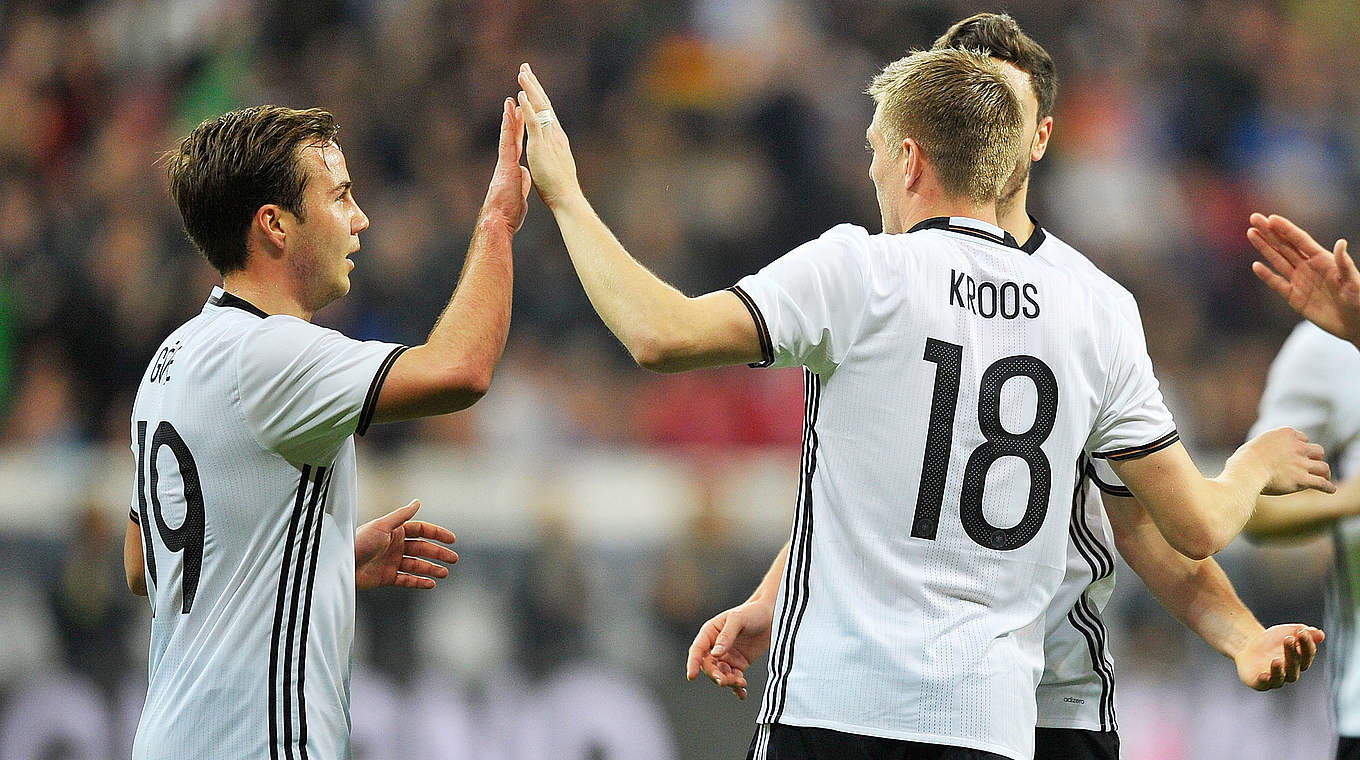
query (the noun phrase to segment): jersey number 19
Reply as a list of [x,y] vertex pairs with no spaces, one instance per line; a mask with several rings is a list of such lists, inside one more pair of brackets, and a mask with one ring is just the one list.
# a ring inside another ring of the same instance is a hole
[[[148,576],[154,585],[157,579],[151,520],[155,520],[155,531],[168,552],[184,552],[182,563],[182,614],[188,614],[191,610],[199,582],[204,544],[205,524],[204,503],[199,475],[194,459],[185,442],[170,422],[160,421],[151,440],[149,468],[146,459],[147,421],[137,421],[137,481],[139,512]],[[178,528],[172,528],[166,523],[162,510],[159,488],[158,454],[166,446],[174,456],[183,486],[184,519]],[[148,490],[146,486],[146,475],[149,470],[150,480],[149,494],[151,509],[148,515]]]

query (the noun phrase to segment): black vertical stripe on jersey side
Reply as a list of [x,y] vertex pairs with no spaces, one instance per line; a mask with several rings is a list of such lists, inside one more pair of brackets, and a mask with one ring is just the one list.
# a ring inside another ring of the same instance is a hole
[[304,602],[299,649],[297,691],[299,722],[298,740],[301,760],[308,760],[307,745],[307,717],[305,695],[305,678],[310,616],[319,550],[330,486],[333,473],[332,469],[326,473],[324,482],[320,487],[321,495],[316,509],[317,519],[312,538],[311,556]]
[[313,521],[320,522],[316,514],[316,507],[327,468],[319,467],[314,471],[310,498],[307,509],[306,518],[297,549],[297,559],[293,582],[284,655],[287,659],[283,677],[284,709],[283,713],[284,733],[284,742],[289,758],[293,758],[293,728],[292,709],[294,705],[293,692],[293,675],[295,668],[294,642],[297,638],[299,621],[298,613],[303,578],[307,569],[307,550],[313,527]]
[[1335,611],[1336,631],[1328,630],[1328,644],[1337,655],[1328,658],[1329,666],[1328,671],[1331,678],[1332,704],[1339,720],[1341,701],[1341,685],[1347,673],[1348,654],[1353,643],[1356,612],[1352,574],[1352,557],[1348,550],[1346,541],[1339,524],[1334,522],[1332,529],[1334,564],[1332,580],[1334,598],[1326,600],[1332,605],[1327,609]]
[[808,468],[811,433],[811,411],[813,402],[812,373],[804,370],[804,424],[800,466],[800,477],[796,498],[796,505],[790,547],[782,580],[784,591],[784,605],[779,611],[779,638],[774,642],[768,667],[769,673],[760,721],[767,724],[774,721],[774,705],[778,693],[777,686],[782,674],[787,652],[787,634],[796,604],[797,583],[795,579],[799,576],[805,530],[805,489],[803,479]]
[[1093,574],[1093,581],[1107,577],[1114,572],[1115,565],[1112,553],[1096,535],[1093,528],[1087,523],[1086,508],[1089,492],[1087,486],[1093,468],[1083,459],[1079,461],[1077,483],[1073,498],[1073,511],[1069,532],[1078,549],[1091,565]]
[[1073,610],[1078,616],[1085,620],[1093,635],[1094,647],[1092,654],[1093,664],[1102,684],[1100,706],[1102,725],[1106,726],[1103,730],[1112,731],[1117,729],[1114,706],[1114,696],[1115,686],[1113,668],[1107,654],[1108,644],[1108,633],[1099,615],[1095,610],[1087,594],[1084,593]]
[[789,677],[794,665],[796,650],[796,637],[808,604],[812,547],[813,521],[813,478],[815,474],[818,440],[815,428],[820,404],[820,377],[809,371],[813,398],[809,419],[809,463],[804,479],[804,532],[800,571],[797,578],[800,588],[798,607],[793,616],[792,628],[787,638],[787,658],[778,696],[777,707],[772,722],[777,722],[785,706]]
[[145,484],[145,445],[147,426],[147,421],[137,421],[137,444],[138,455],[136,481],[138,493],[138,508],[140,515],[138,523],[141,528],[146,566],[149,579],[149,595],[154,616],[155,588],[158,582],[154,551],[151,534],[151,525],[147,503],[147,494]]
[[[1112,674],[1107,674],[1107,668],[1103,655],[1102,625],[1092,625],[1079,611],[1085,598],[1085,591],[1068,614],[1068,620],[1085,638],[1091,658],[1092,668],[1101,682],[1102,688],[1099,708],[1102,730],[1110,730],[1106,723],[1106,695],[1112,688]],[[1069,527],[1069,534],[1075,546],[1092,571],[1093,579],[1101,577],[1102,566],[1091,548],[1086,543],[1078,526],[1083,525],[1087,492],[1086,483],[1087,466],[1085,456],[1080,456],[1077,462],[1077,476],[1072,498],[1072,511]]]
[[804,376],[804,414],[803,437],[800,453],[799,482],[795,497],[795,510],[789,548],[781,581],[784,594],[784,603],[778,610],[778,620],[775,629],[779,635],[772,643],[768,665],[768,676],[758,722],[764,724],[770,721],[770,709],[775,696],[774,686],[778,678],[783,660],[783,648],[784,636],[792,607],[793,583],[799,554],[803,501],[802,474],[806,469],[807,459],[807,447],[809,438],[808,417],[811,394],[806,370]]
[[376,411],[377,402],[382,386],[392,367],[401,354],[408,350],[410,346],[398,346],[391,351],[383,361],[376,372],[366,395],[365,400],[360,412],[358,424],[355,433],[360,436],[365,434]]
[[292,555],[291,542],[296,533],[305,501],[306,489],[312,468],[308,465],[304,465],[301,472],[293,513],[285,539],[282,565],[280,571],[272,633],[269,672],[270,680],[268,700],[269,714],[270,754],[271,760],[278,760],[279,737],[278,724],[278,705],[279,693],[278,686],[279,650],[290,565]]

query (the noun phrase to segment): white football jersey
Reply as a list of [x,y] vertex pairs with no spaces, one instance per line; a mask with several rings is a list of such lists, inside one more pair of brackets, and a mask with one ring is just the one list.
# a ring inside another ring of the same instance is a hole
[[767,365],[807,367],[803,468],[789,558],[778,596],[767,687],[759,720],[980,749],[1020,759],[1032,756],[1038,682],[1042,673],[1045,613],[1064,576],[1078,457],[1133,458],[1167,447],[1178,439],[1151,370],[1140,326],[1089,273],[1032,256],[996,225],[957,217],[927,220],[902,235],[871,235],[857,226],[841,225],[742,280],[733,289],[748,305],[762,338]]
[[354,538],[357,492],[353,434],[367,428],[383,379],[403,347],[355,340],[291,316],[270,316],[217,287],[202,311],[166,338],[144,375],[132,412],[132,452],[137,466],[131,515],[141,528],[152,617],[148,693],[133,745],[133,760],[329,759],[349,757],[348,687],[354,620]]
[[[1292,426],[1306,433],[1313,442],[1323,445],[1337,479],[1360,477],[1360,390],[1355,383],[1360,374],[1360,352],[1353,344],[1333,336],[1307,321],[1297,326],[1281,348],[1270,369],[1252,436],[1282,426]],[[1360,642],[1356,632],[1360,617],[1360,532],[1360,516],[1335,521],[1332,528],[1334,562],[1328,584],[1325,609],[1325,629],[1328,638],[1326,660],[1330,674],[1337,729],[1342,737],[1360,737]]]
[[[1036,693],[1039,727],[1104,731],[1116,731],[1114,665],[1102,613],[1115,588],[1115,548],[1112,531],[1103,506],[1102,493],[1132,496],[1104,459],[1090,459],[1083,454],[1076,465],[1077,486],[1073,490],[1068,531],[1067,565],[1063,580],[1046,613],[1044,649],[1045,669]],[[1070,245],[1038,226],[1022,248],[1057,266],[1084,272],[1096,285],[1108,289],[1111,301],[1125,310],[1125,319],[1142,324],[1133,296]]]

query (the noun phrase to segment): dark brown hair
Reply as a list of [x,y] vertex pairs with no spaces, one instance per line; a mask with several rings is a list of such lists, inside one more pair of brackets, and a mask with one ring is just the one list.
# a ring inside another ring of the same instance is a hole
[[956,23],[933,44],[934,49],[951,48],[977,50],[987,55],[1010,63],[1029,75],[1038,103],[1037,117],[1041,119],[1052,114],[1056,97],[1057,79],[1054,63],[1048,52],[1038,43],[1023,32],[1014,18],[1004,13],[979,13]]
[[299,110],[269,105],[236,110],[200,123],[175,149],[164,154],[171,194],[180,211],[186,233],[214,267],[224,275],[244,268],[247,259],[246,236],[255,212],[265,204],[276,204],[302,219],[306,176],[301,163],[301,148],[333,142],[339,129],[331,113],[318,109]]

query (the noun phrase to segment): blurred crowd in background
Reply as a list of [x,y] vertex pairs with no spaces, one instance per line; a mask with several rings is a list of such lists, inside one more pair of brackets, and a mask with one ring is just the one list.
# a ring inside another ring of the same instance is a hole
[[[218,278],[186,240],[156,159],[201,120],[239,106],[266,102],[335,112],[357,199],[370,218],[349,294],[316,319],[358,338],[420,343],[452,290],[493,163],[500,100],[515,93],[517,64],[532,62],[571,138],[584,188],[626,247],[654,271],[690,294],[722,288],[841,221],[880,229],[862,136],[873,110],[862,89],[884,63],[931,44],[952,22],[990,6],[963,1],[803,0],[291,0],[0,0],[0,446],[14,450],[126,446],[134,386],[163,335],[197,311]],[[1240,444],[1252,422],[1267,366],[1295,318],[1250,274],[1246,219],[1255,210],[1288,214],[1326,242],[1360,229],[1360,53],[1349,39],[1360,25],[1360,6],[1343,0],[1010,0],[1004,6],[1055,58],[1060,81],[1051,148],[1032,175],[1031,212],[1137,295],[1158,374],[1190,451],[1207,462]],[[555,452],[585,447],[699,451],[722,458],[755,448],[796,451],[800,437],[800,373],[735,369],[671,376],[643,373],[604,329],[582,293],[550,215],[536,200],[516,241],[515,311],[506,356],[487,399],[464,414],[375,430],[368,447],[389,452],[424,446]],[[703,618],[742,599],[776,547],[742,548],[725,541],[720,512],[695,521],[685,543],[626,565],[651,628],[670,650],[664,666],[679,673],[679,654]],[[533,643],[564,640],[587,656],[604,645],[559,634],[577,625],[591,575],[566,572],[573,553],[527,547],[506,561],[505,590],[516,594],[525,658],[558,654]],[[96,585],[85,549],[108,546],[114,569],[121,529],[90,516],[67,547],[47,547],[77,568],[52,577],[50,625],[66,639],[117,646],[142,634],[140,617],[122,639],[81,634],[82,620],[124,621],[136,600],[122,597],[118,578]],[[1253,552],[1224,562],[1263,618],[1319,620],[1317,585],[1327,559]],[[1133,592],[1119,604],[1130,629],[1157,628],[1142,650],[1179,646],[1210,662]],[[408,602],[379,595],[374,620],[399,620]],[[108,668],[67,653],[65,661],[99,679]]]

